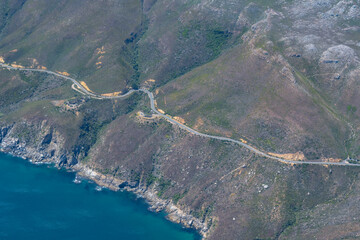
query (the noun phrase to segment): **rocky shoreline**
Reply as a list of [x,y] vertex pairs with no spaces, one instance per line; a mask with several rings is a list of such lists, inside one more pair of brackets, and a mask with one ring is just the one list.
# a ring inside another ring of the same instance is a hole
[[[59,148],[56,144],[57,141],[51,141],[54,149],[49,153],[49,147],[43,148],[43,141],[38,147],[30,146],[26,142],[22,142],[17,138],[11,136],[12,125],[7,127],[0,128],[0,152],[8,153],[14,156],[29,160],[32,164],[54,164],[58,168],[64,168],[76,172],[77,176],[91,180],[100,186],[115,191],[124,190],[135,193],[136,195],[145,199],[149,205],[149,210],[157,212],[161,211],[165,211],[169,214],[165,217],[172,222],[180,224],[186,228],[194,229],[201,235],[203,239],[208,238],[209,230],[205,223],[189,214],[184,210],[175,205],[172,201],[159,198],[156,191],[152,188],[131,183],[126,180],[122,179],[95,171],[85,164],[79,163],[74,159],[68,160],[70,158],[64,154],[55,154],[60,152]],[[49,133],[46,131],[39,135],[45,135],[43,139],[48,138]],[[52,138],[56,137],[52,132]]]
[[100,173],[91,169],[85,165],[79,163],[70,168],[75,170],[79,176],[92,180],[97,184],[104,187],[108,188],[114,191],[124,190],[135,193],[136,195],[145,199],[150,206],[149,209],[156,212],[165,211],[169,214],[165,217],[171,221],[182,225],[187,228],[191,228],[197,230],[203,238],[206,238],[208,230],[204,223],[203,223],[198,219],[185,212],[177,206],[173,204],[171,200],[166,200],[159,198],[154,190],[152,189],[140,186],[135,186],[124,180]]

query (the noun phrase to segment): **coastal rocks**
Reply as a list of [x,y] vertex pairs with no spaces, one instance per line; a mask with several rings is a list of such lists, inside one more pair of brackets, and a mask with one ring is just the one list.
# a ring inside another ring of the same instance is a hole
[[9,151],[13,149],[14,150],[21,151],[23,148],[23,144],[19,145],[19,140],[18,138],[8,137],[3,139],[2,138],[1,147],[2,149],[9,150]]
[[64,155],[61,155],[60,160],[58,164],[60,165],[58,166],[63,166],[67,164],[67,158],[66,154],[62,154]]
[[11,128],[11,126],[7,126],[0,128],[0,142],[1,144],[2,140],[7,134]]
[[[93,180],[97,185],[96,190],[101,191],[103,187],[114,191],[118,191],[120,186],[121,186],[128,191],[133,192],[139,196],[145,198],[150,206],[148,209],[157,212],[165,210],[169,213],[167,219],[176,223],[182,224],[184,227],[193,228],[199,231],[202,236],[206,237],[208,230],[205,224],[200,221],[189,214],[187,214],[172,203],[171,201],[158,198],[155,192],[149,189],[144,189],[130,182],[122,180],[113,176],[106,175],[93,170],[89,167],[79,163],[73,166],[66,166],[68,157],[68,156],[64,154],[59,157],[60,161],[55,163],[62,166],[68,167],[69,169],[77,171],[77,174],[74,183],[80,183],[82,178]],[[16,156],[28,159],[34,164],[43,163],[45,156],[37,149],[26,147],[26,144],[19,142],[19,139],[10,137],[6,137],[1,143],[0,151],[8,152]],[[54,162],[53,159],[47,159],[46,163]]]
[[4,126],[0,128],[0,151],[9,153],[15,156],[30,160],[33,164],[48,163],[53,163],[58,167],[66,168],[77,172],[77,179],[82,178],[90,179],[100,186],[116,191],[123,189],[134,193],[141,197],[145,198],[150,205],[149,209],[156,212],[165,211],[170,214],[166,217],[171,221],[181,224],[185,227],[196,229],[201,235],[206,236],[209,232],[206,222],[201,221],[190,214],[190,210],[185,210],[175,205],[171,200],[161,199],[157,194],[155,189],[149,188],[136,181],[133,181],[126,177],[122,179],[118,176],[108,174],[97,168],[93,168],[85,163],[79,163],[76,157],[73,153],[65,150],[64,144],[65,142],[61,134],[57,129],[52,127],[46,120],[39,123],[32,123],[24,120],[16,123],[10,126]]
[[[71,167],[74,169],[80,177],[87,178],[92,180],[99,185],[110,189],[114,191],[117,191],[121,188],[118,186],[126,185],[127,182],[114,177],[115,176],[106,175],[94,170],[89,167],[84,165],[84,164],[79,163]],[[124,188],[128,190],[125,186]]]
[[[29,159],[35,163],[46,163],[50,162],[55,163],[60,166],[71,163],[77,163],[70,154],[63,152],[63,140],[60,133],[54,130],[44,121],[39,124],[32,124],[23,120],[10,126],[3,126],[0,131],[0,150],[22,158]],[[67,160],[71,158],[71,162]]]
[[182,209],[175,205],[172,201],[168,200],[164,200],[158,197],[155,192],[151,189],[146,189],[143,193],[143,195],[148,202],[151,206],[150,209],[158,212],[164,210],[168,213],[167,219],[173,222],[181,224],[188,228],[193,228],[200,232],[201,235],[205,237],[209,234],[209,230],[206,223],[192,216],[189,212]]
[[132,182],[125,181],[118,186],[120,189],[131,188],[136,188],[138,186],[138,182]]
[[66,153],[62,154],[59,160],[59,162],[57,162],[58,166],[61,167],[66,166],[70,167],[76,165],[78,162],[77,158],[73,155],[71,154],[64,154]]
[[206,237],[209,231],[209,230],[206,224],[178,207],[169,200],[165,200],[158,197],[154,189],[147,188],[131,182],[117,178],[113,176],[105,174],[100,173],[94,170],[89,167],[80,163],[72,167],[77,173],[78,177],[90,179],[99,185],[110,189],[116,191],[123,189],[127,191],[132,192],[141,197],[145,198],[150,206],[149,209],[156,212],[165,211],[170,214],[167,215],[167,219],[173,222],[181,224],[188,228],[193,228],[200,232],[202,236]]
[[202,222],[195,218],[190,215],[185,214],[182,210],[175,206],[176,205],[169,204],[167,207],[167,212],[169,212],[169,214],[167,217],[170,221],[178,223],[183,225],[189,228],[193,227],[197,228],[202,227],[203,229],[203,235],[204,233],[205,235],[208,230],[204,225]]

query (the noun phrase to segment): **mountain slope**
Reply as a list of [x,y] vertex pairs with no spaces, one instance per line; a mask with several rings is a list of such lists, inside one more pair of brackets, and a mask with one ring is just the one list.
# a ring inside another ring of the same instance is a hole
[[[264,151],[295,160],[340,161],[349,157],[356,161],[360,156],[359,127],[359,58],[360,50],[358,21],[360,17],[358,1],[350,0],[295,1],[175,0],[155,0],[133,1],[126,0],[78,1],[19,0],[0,2],[0,62],[60,72],[75,78],[92,91],[101,94],[115,95],[133,88],[146,87],[154,93],[158,107],[177,120],[201,132],[238,139]],[[99,100],[90,98],[72,89],[72,82],[49,74],[0,69],[0,150],[39,161],[51,161],[60,166],[98,172],[101,182],[116,189],[123,188],[136,192],[151,199],[158,198],[163,200],[152,204],[159,209],[170,207],[170,218],[187,226],[196,228],[209,239],[295,239],[314,238],[334,239],[357,236],[359,227],[358,195],[359,169],[350,167],[299,165],[289,165],[259,156],[237,145],[193,135],[158,117],[148,117],[151,113],[147,95],[135,94],[126,99]]]

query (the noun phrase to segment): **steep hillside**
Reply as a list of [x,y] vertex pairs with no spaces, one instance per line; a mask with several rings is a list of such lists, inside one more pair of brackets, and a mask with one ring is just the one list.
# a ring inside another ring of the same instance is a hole
[[0,8],[4,10],[2,19],[6,19],[1,30],[1,39],[0,50],[7,62],[16,62],[21,65],[32,66],[44,66],[50,69],[63,72],[68,72],[86,81],[89,85],[97,90],[105,92],[115,89],[122,90],[129,84],[136,82],[137,74],[133,43],[130,41],[142,31],[143,18],[140,1],[106,1],[102,2],[96,1],[79,2],[69,1],[21,1],[17,4],[12,1],[2,1]]
[[[265,152],[293,160],[321,161],[326,163],[360,159],[360,84],[359,2],[354,0],[289,1],[187,0],[109,0],[99,1],[5,0],[0,2],[0,61],[21,68],[47,69],[77,79],[87,91],[113,96],[141,87],[151,90],[155,96],[157,107],[178,121],[200,132],[239,140]],[[359,235],[359,168],[348,166],[322,166],[281,163],[259,155],[236,144],[194,135],[159,117],[151,114],[148,97],[138,92],[125,99],[101,99],[91,98],[72,85],[69,80],[42,72],[19,71],[0,68],[0,150],[38,161],[50,161],[64,167],[72,168],[113,189],[127,189],[146,197],[157,210],[168,209],[170,219],[196,229],[209,239],[328,239],[353,238]]]
[[[358,7],[350,1],[341,1],[336,4],[323,3],[317,8],[311,8],[313,3],[305,1],[294,4],[280,2],[271,9],[266,10],[262,19],[251,26],[251,30],[242,36],[243,43],[223,52],[222,56],[170,82],[159,90],[159,107],[172,115],[178,115],[191,125],[203,131],[229,136],[246,138],[255,144],[269,151],[277,151],[285,153],[302,151],[308,159],[359,157],[357,134],[359,124],[358,117],[358,76],[359,61],[358,56],[357,27],[354,22],[359,18]],[[244,22],[248,22],[243,13],[239,17]],[[308,29],[309,24],[314,22],[313,26]],[[255,4],[249,4],[253,9]],[[310,11],[304,11],[307,7]]]

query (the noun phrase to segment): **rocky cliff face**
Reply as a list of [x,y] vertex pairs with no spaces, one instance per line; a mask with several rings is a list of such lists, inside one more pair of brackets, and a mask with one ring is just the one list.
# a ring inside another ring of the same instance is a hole
[[[48,162],[77,171],[79,175],[89,178],[101,185],[111,189],[132,191],[148,200],[152,209],[156,211],[165,210],[169,213],[168,219],[196,229],[203,235],[210,239],[229,239],[241,236],[245,238],[262,238],[291,233],[292,226],[297,226],[297,214],[307,213],[315,206],[349,194],[349,188],[358,177],[358,170],[338,167],[304,166],[291,166],[255,156],[250,152],[237,146],[194,136],[160,119],[153,120],[145,123],[138,120],[135,113],[125,116],[120,116],[102,130],[101,136],[89,152],[86,158],[76,161],[76,151],[65,152],[66,144],[62,130],[46,121],[21,120],[10,125],[4,125],[1,129],[1,150],[38,162]],[[335,225],[347,223],[350,219],[340,218]],[[346,203],[341,201],[332,203],[340,208]],[[310,215],[316,220],[317,215]]]
[[[63,143],[64,141],[60,134],[53,129],[44,121],[38,125],[37,125],[25,121],[5,126],[1,128],[1,136],[0,140],[1,151],[7,152],[20,157],[30,159],[34,162],[52,162],[58,164],[56,165],[68,164],[67,160],[71,156],[63,151]],[[76,162],[72,163],[76,165]]]
[[[358,0],[287,1],[189,0],[101,1],[14,0],[0,2],[0,58],[0,62],[42,69],[46,68],[71,75],[93,91],[110,95],[140,86],[150,88],[154,92],[158,107],[187,125],[201,132],[230,137],[283,157],[324,161],[360,157],[360,101],[359,66],[360,46]],[[196,228],[210,239],[324,238],[321,233],[327,232],[326,239],[358,236],[359,224],[359,192],[359,169],[344,167],[310,166],[292,166],[266,159],[236,145],[192,135],[159,118],[138,119],[137,111],[150,115],[148,99],[140,94],[121,100],[102,100],[90,99],[71,89],[71,83],[60,78],[41,73],[19,72],[2,69],[0,73],[0,134],[1,150],[38,162],[52,162],[61,167],[71,168],[101,184],[115,190],[127,189],[147,198],[155,210],[168,209],[170,219]]]
[[75,170],[79,176],[90,179],[94,181],[101,186],[103,186],[115,191],[124,190],[133,192],[139,196],[145,198],[150,205],[149,209],[157,212],[165,210],[168,213],[167,218],[171,221],[181,224],[188,228],[193,228],[199,231],[202,236],[208,236],[209,230],[205,222],[198,219],[191,215],[188,211],[184,211],[177,206],[170,200],[163,199],[158,197],[155,190],[130,179],[99,172],[99,169],[95,170],[90,167],[85,163],[78,163],[77,159],[74,152],[64,152],[64,137],[44,120],[38,124],[24,121],[10,125],[4,126],[0,128],[0,151],[5,152],[29,160],[34,164],[53,163],[57,167],[63,167],[69,169]]

